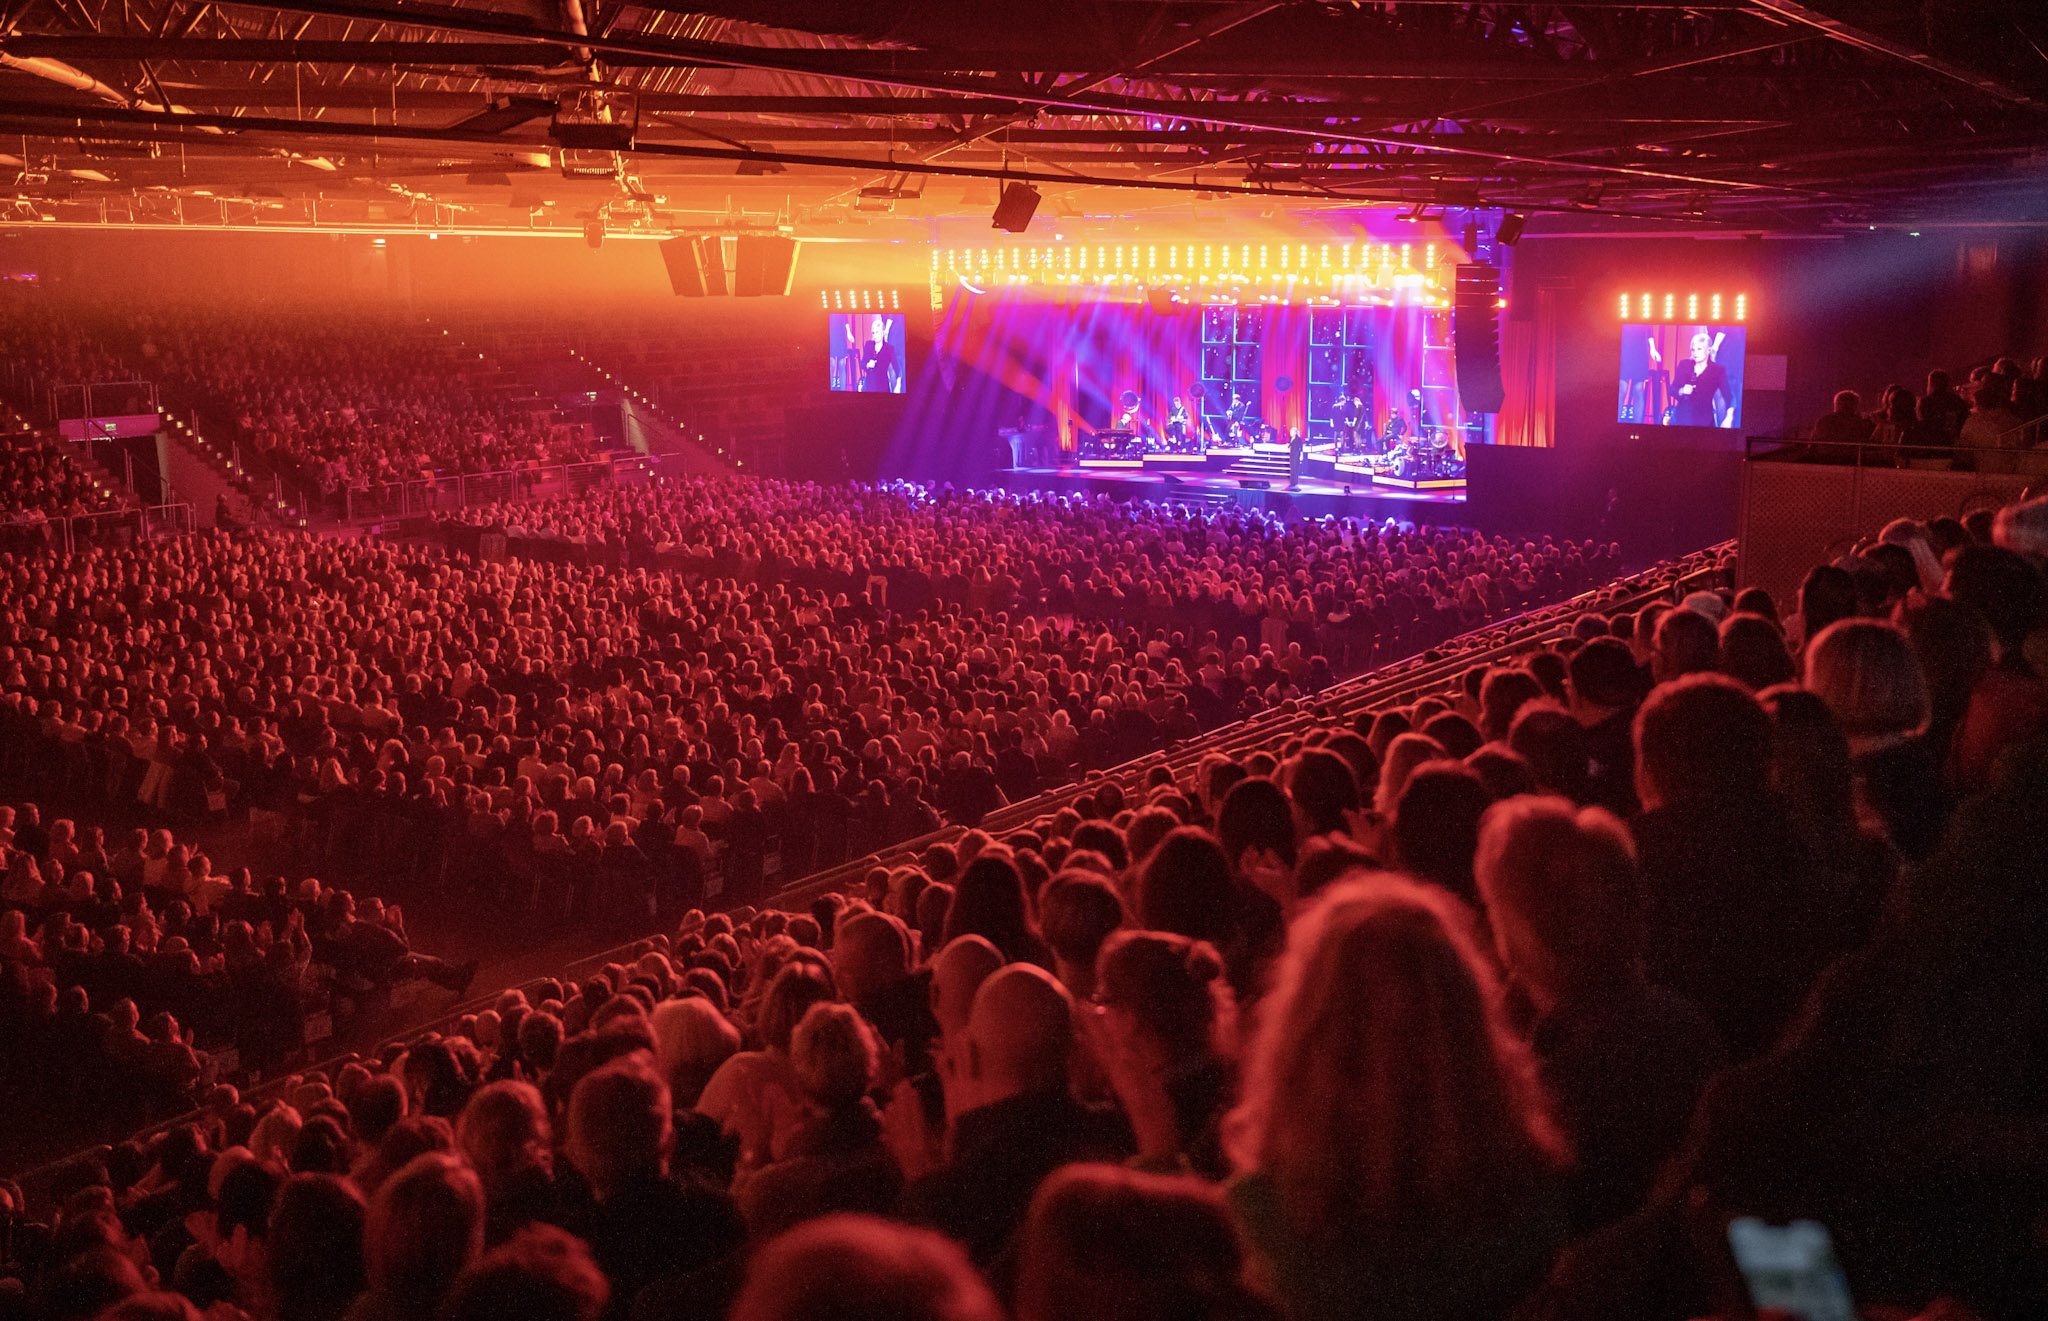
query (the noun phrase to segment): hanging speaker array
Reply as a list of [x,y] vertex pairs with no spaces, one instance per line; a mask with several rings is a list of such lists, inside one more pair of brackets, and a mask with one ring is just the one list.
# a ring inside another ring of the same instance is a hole
[[1500,358],[1499,328],[1500,268],[1486,263],[1463,263],[1456,268],[1453,302],[1453,341],[1456,382],[1460,404],[1467,413],[1497,413],[1504,403],[1504,387]]

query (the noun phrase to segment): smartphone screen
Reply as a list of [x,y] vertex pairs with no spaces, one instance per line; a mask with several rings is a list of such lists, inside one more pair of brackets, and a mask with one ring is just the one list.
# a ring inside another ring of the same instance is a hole
[[1836,1259],[1830,1234],[1824,1225],[1803,1219],[1780,1226],[1749,1216],[1730,1221],[1727,1233],[1732,1254],[1756,1309],[1779,1308],[1805,1321],[1858,1321],[1847,1283]]

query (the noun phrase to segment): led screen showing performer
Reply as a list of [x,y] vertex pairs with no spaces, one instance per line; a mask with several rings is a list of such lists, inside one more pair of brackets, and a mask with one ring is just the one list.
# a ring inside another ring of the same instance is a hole
[[842,392],[904,394],[907,374],[906,321],[904,313],[828,313],[828,351],[830,355],[830,390]]
[[1675,323],[1671,324],[1624,324],[1621,329],[1621,359],[1618,389],[1618,422],[1696,427],[1740,428],[1746,327]]

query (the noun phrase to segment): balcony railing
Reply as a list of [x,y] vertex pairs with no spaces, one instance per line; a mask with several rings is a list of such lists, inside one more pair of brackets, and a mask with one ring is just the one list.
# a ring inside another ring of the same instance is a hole
[[123,548],[157,538],[184,534],[194,527],[190,504],[177,503],[116,509],[81,515],[52,518],[31,512],[0,517],[0,549],[13,552],[49,550],[67,552],[97,548]]

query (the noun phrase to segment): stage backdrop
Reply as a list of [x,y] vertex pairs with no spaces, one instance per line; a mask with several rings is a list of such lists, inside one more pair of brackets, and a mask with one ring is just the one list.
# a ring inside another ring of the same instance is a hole
[[[892,449],[890,471],[937,476],[976,466],[1003,452],[992,444],[1000,430],[1041,426],[1070,453],[1080,432],[1113,427],[1121,418],[1123,391],[1135,391],[1152,426],[1163,424],[1169,402],[1205,377],[1199,294],[1182,304],[1165,304],[1119,291],[1100,294],[1083,287],[954,289],[938,317],[930,370],[914,373],[903,423]],[[1457,416],[1448,309],[1398,303],[1366,309],[1373,321],[1371,416],[1382,421],[1417,387],[1425,391],[1433,419],[1449,424]],[[1308,431],[1309,329],[1313,306],[1306,302],[1241,301],[1231,307],[1264,318],[1251,381],[1241,367],[1236,374],[1253,392],[1254,411],[1284,437],[1292,427]]]

